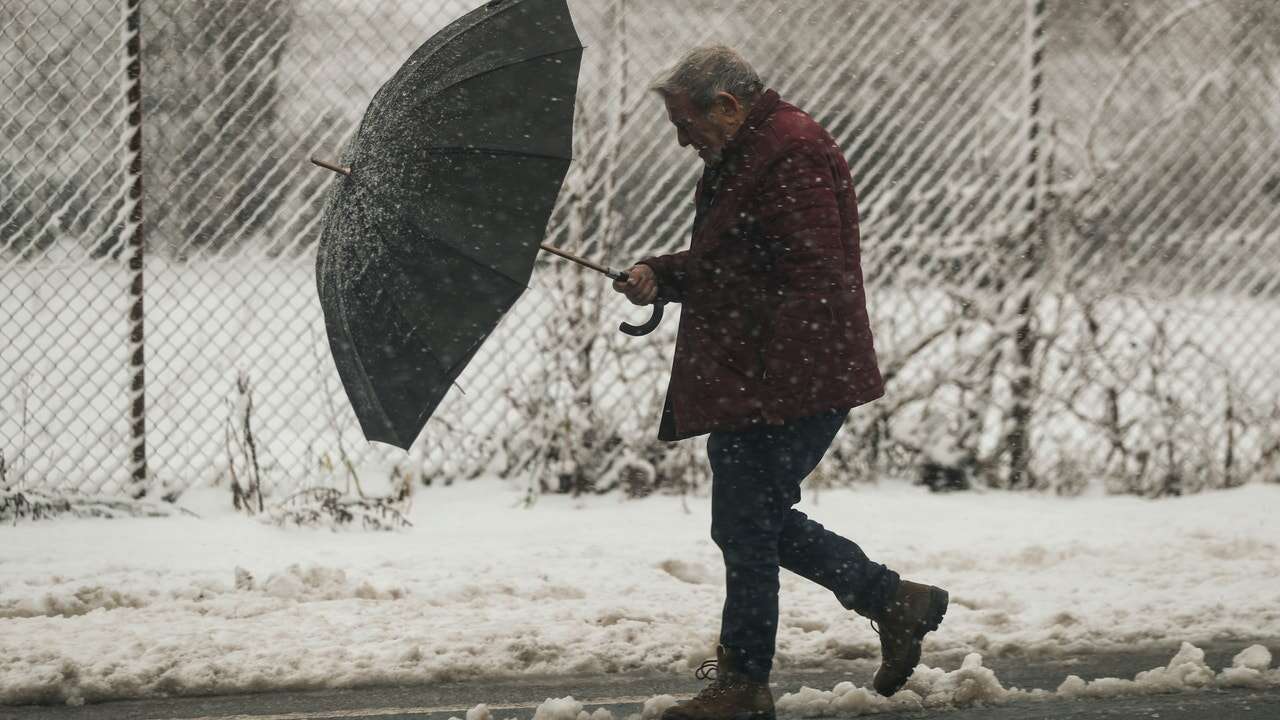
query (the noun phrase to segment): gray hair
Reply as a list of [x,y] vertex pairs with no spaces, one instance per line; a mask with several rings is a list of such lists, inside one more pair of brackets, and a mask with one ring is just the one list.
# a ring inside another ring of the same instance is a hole
[[763,91],[763,84],[759,76],[749,63],[733,49],[723,45],[709,45],[692,49],[673,67],[660,74],[652,83],[649,89],[663,96],[687,95],[697,109],[708,110],[719,93],[726,92],[732,95],[745,105],[751,105]]

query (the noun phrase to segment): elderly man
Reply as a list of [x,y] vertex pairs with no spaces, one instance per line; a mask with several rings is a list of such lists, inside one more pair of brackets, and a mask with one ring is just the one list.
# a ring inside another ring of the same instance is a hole
[[773,701],[768,687],[778,620],[779,566],[830,589],[844,606],[878,622],[883,659],[873,685],[884,696],[900,690],[919,661],[923,636],[940,624],[949,598],[943,589],[904,581],[883,565],[872,562],[856,544],[828,530],[792,506],[800,500],[800,483],[819,463],[850,410],[884,394],[866,307],[855,194],[848,165],[833,138],[809,116],[764,87],[752,67],[730,48],[715,46],[695,49],[651,86],[663,99],[681,147],[693,147],[706,166],[698,186],[691,246],[687,251],[640,260],[614,288],[639,305],[660,299],[684,304],[659,438],[672,441],[709,433],[707,448],[712,474],[712,536],[722,552],[726,568],[726,589],[714,683],[696,698],[669,709],[663,720],[773,718]]

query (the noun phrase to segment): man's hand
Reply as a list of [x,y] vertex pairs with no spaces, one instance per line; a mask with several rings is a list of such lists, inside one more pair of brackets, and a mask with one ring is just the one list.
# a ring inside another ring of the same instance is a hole
[[657,295],[657,282],[652,268],[647,265],[641,264],[633,267],[627,271],[628,279],[624,282],[616,279],[613,284],[615,291],[625,294],[634,305],[648,305],[653,303]]

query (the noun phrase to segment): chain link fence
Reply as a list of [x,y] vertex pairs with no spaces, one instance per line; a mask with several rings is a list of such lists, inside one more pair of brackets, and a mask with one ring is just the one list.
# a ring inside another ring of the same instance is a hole
[[[853,414],[816,483],[907,473],[934,484],[1077,489],[1098,478],[1114,490],[1159,495],[1280,477],[1280,382],[1273,359],[1280,348],[1280,6],[1248,0],[902,0],[816,1],[570,0],[585,45],[573,166],[549,230],[549,241],[617,266],[686,244],[698,162],[678,146],[647,80],[693,45],[718,40],[739,48],[779,92],[831,129],[852,163],[863,213],[864,267],[888,397]],[[12,0],[0,12],[0,307],[0,489],[84,495],[174,497],[193,485],[254,473],[268,494],[414,477],[430,483],[492,473],[523,479],[531,492],[684,489],[705,479],[697,441],[668,446],[654,440],[676,322],[640,343],[617,334],[616,322],[641,315],[598,279],[550,257],[540,261],[530,290],[482,350],[407,456],[364,443],[328,355],[314,281],[314,250],[330,175],[305,163],[310,154],[337,158],[376,89],[422,41],[473,5],[455,1],[257,0],[195,1]],[[128,44],[140,11],[143,224],[134,221]],[[129,318],[138,298],[131,241],[145,239],[143,336]]]

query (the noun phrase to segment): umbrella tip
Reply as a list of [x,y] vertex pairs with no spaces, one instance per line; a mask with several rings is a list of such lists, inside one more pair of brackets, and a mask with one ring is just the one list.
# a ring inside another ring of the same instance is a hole
[[352,170],[348,167],[343,167],[319,158],[312,156],[309,161],[318,166],[339,174],[346,176],[350,176]]

